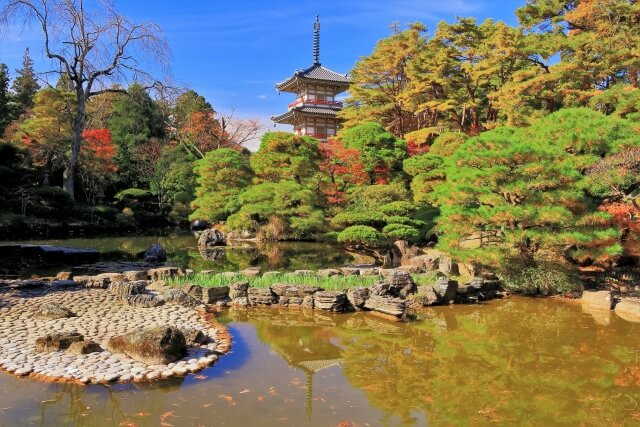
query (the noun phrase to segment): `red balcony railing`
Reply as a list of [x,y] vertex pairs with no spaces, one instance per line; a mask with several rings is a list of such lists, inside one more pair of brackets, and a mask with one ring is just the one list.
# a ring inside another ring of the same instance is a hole
[[305,100],[304,98],[300,98],[288,105],[289,109],[296,107],[300,105],[322,105],[342,107],[343,103],[338,101],[318,100],[308,100],[310,99]]

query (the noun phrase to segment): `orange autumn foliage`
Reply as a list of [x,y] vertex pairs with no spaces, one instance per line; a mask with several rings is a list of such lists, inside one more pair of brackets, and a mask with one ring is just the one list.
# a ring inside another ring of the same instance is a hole
[[81,164],[86,168],[94,170],[96,172],[107,173],[114,172],[118,169],[113,161],[116,150],[110,131],[107,129],[87,129],[82,133],[84,144],[81,153]]
[[346,202],[346,192],[351,187],[365,184],[369,179],[364,163],[360,159],[360,154],[359,150],[351,148],[346,148],[342,142],[337,140],[329,140],[327,143],[320,144],[319,148],[322,158],[320,165],[320,170],[326,178],[321,184],[322,191],[330,205],[339,205]]

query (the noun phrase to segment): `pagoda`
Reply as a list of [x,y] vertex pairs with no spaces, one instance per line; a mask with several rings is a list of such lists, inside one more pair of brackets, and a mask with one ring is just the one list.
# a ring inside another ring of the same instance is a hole
[[307,135],[322,141],[335,137],[339,122],[336,116],[343,104],[335,99],[337,95],[347,90],[350,82],[346,74],[340,74],[322,66],[320,62],[320,27],[319,18],[317,15],[314,26],[313,64],[306,69],[296,71],[292,77],[274,86],[280,92],[296,93],[296,100],[288,105],[288,111],[280,115],[271,117],[275,123],[294,125],[294,132],[298,135]]

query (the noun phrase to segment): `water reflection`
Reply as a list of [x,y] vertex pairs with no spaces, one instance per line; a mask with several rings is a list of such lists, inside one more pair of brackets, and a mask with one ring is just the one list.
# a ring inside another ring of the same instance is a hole
[[424,313],[417,323],[397,323],[364,314],[334,315],[290,309],[231,311],[224,314],[234,337],[232,353],[222,358],[216,366],[184,379],[148,385],[78,386],[44,384],[0,374],[0,425],[178,425],[343,426],[503,425],[637,425],[640,420],[640,326],[611,315],[605,327],[599,315],[583,312],[581,307],[555,301],[518,298],[484,305],[435,308]]
[[[200,250],[197,246],[197,240],[192,234],[173,234],[165,236],[130,236],[19,242],[4,242],[0,244],[9,243],[48,244],[54,245],[98,249],[101,253],[101,262],[141,262],[145,251],[152,243],[160,243],[166,248],[169,263],[178,266],[197,270],[236,271],[251,267],[259,267],[265,270],[280,270],[290,271],[298,269],[317,269],[341,266],[355,262],[355,256],[338,247],[324,244],[307,242],[277,242],[257,243],[245,242],[228,246]],[[63,268],[72,267],[59,265],[51,266],[34,264],[32,260],[25,262],[19,259],[0,259],[0,274],[28,276],[32,274],[47,275],[54,275]]]

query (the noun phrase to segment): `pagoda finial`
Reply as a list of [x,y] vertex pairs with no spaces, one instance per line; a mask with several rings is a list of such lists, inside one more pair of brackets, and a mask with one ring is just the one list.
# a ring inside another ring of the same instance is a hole
[[319,55],[320,57],[320,30],[319,15],[316,15],[316,19],[314,25],[314,33],[313,56],[314,60],[313,64],[316,65],[320,64]]

